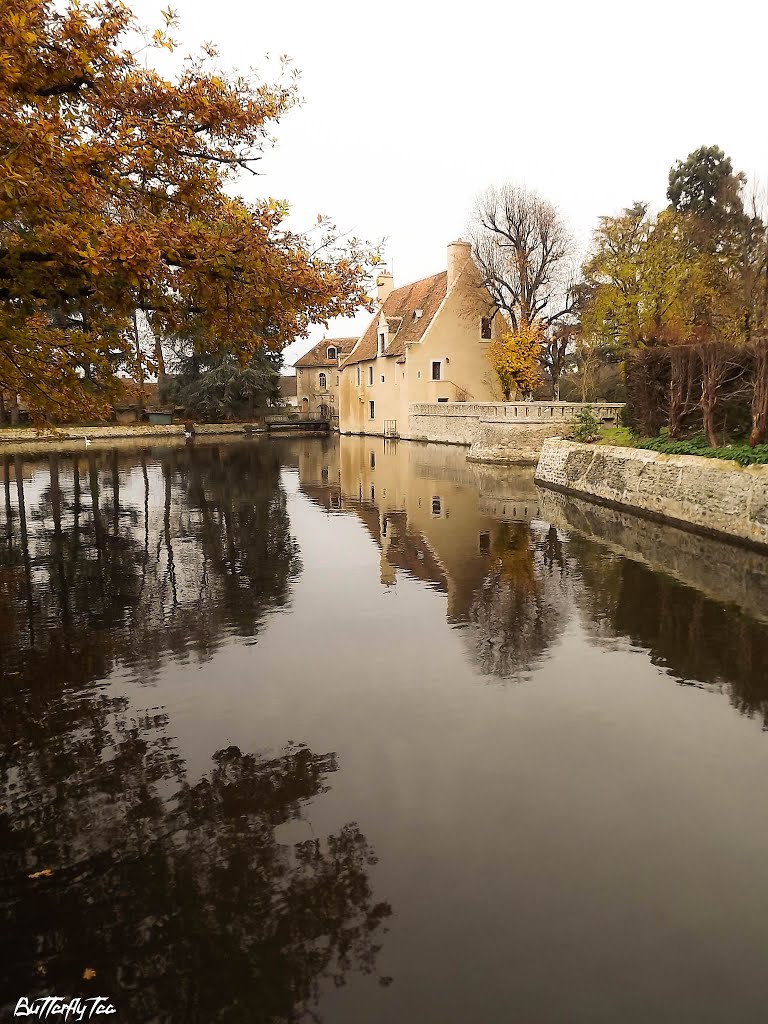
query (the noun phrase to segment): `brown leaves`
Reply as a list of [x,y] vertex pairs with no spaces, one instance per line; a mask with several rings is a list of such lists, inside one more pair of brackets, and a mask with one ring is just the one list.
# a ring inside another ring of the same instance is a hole
[[82,975],[83,980],[89,981],[96,977],[96,971],[90,967],[86,967]]
[[53,876],[54,872],[52,869],[43,869],[28,875],[28,878],[31,880],[42,878],[48,878]]
[[[320,253],[302,236],[283,230],[287,204],[271,199],[254,206],[232,196],[232,178],[259,158],[270,124],[297,102],[295,83],[264,83],[210,69],[212,50],[188,63],[177,82],[168,82],[134,58],[124,43],[133,18],[119,0],[56,4],[51,0],[5,0],[0,7],[0,113],[5,143],[0,160],[0,387],[22,395],[34,413],[70,418],[102,415],[109,406],[119,371],[135,371],[134,309],[148,310],[159,335],[181,330],[205,338],[208,347],[254,352],[266,332],[279,347],[306,332],[310,324],[351,313],[366,300],[366,279],[372,255],[357,241],[345,242],[323,217]],[[170,8],[148,45],[171,46],[167,31],[176,21]]]

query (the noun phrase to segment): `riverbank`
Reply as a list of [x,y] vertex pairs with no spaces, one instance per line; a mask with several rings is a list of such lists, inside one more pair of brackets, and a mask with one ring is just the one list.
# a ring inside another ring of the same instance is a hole
[[589,499],[613,508],[625,509],[650,518],[668,522],[696,532],[768,548],[768,466],[741,467],[737,462],[692,456],[660,454],[649,450],[583,444],[555,439],[544,442],[535,475],[538,485]]
[[[166,441],[185,439],[185,426],[181,424],[158,425],[142,424],[87,426],[64,425],[54,428],[37,429],[33,428],[4,428],[0,430],[0,455],[8,455],[83,446],[87,439],[89,443],[152,441],[159,439]],[[194,436],[204,438],[220,435],[251,435],[264,432],[264,428],[256,423],[224,423],[220,424],[194,424]]]

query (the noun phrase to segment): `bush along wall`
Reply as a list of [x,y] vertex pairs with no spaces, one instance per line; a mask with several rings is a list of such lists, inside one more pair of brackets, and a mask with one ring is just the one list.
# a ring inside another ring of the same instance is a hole
[[752,447],[765,443],[768,438],[768,336],[741,346],[725,342],[650,347],[630,353],[626,362],[627,400],[626,418],[629,426],[645,436],[654,436],[666,427],[670,439],[679,441],[703,431],[709,447],[717,448],[724,438],[743,438]]

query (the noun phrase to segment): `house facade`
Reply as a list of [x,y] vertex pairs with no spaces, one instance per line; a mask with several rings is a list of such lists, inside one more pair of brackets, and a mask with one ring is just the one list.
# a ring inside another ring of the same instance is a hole
[[337,418],[339,414],[340,368],[341,363],[351,352],[357,340],[356,338],[325,338],[295,362],[297,389],[297,402],[300,412],[315,413],[332,418]]
[[490,295],[482,286],[468,243],[460,241],[448,245],[447,270],[396,289],[390,273],[381,274],[377,281],[379,307],[366,331],[340,365],[339,428],[342,433],[408,436],[409,408],[411,403],[460,402],[490,402],[500,399],[497,378],[487,357],[489,343],[502,327],[501,316],[493,316],[495,308]]

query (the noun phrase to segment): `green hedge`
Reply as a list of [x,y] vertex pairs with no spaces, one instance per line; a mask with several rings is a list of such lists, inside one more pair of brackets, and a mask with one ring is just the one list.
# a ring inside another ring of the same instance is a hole
[[742,466],[755,465],[768,465],[768,444],[749,447],[746,443],[724,447],[712,448],[707,445],[706,439],[701,434],[684,440],[671,440],[665,436],[639,441],[637,446],[669,455],[694,455],[709,458],[715,458],[736,461]]

